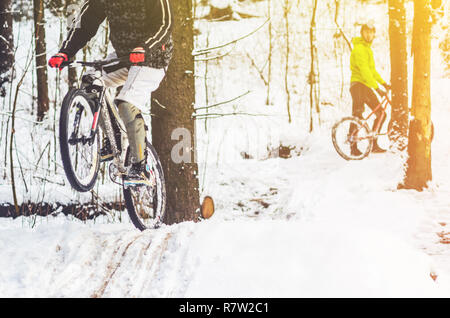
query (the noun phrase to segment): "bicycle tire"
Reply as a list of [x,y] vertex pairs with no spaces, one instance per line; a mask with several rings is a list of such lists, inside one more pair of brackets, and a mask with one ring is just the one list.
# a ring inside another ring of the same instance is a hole
[[[123,186],[123,192],[127,210],[132,222],[136,228],[142,231],[149,229],[156,229],[165,221],[166,205],[166,185],[163,171],[161,163],[156,151],[152,145],[147,141],[147,150],[148,154],[146,163],[151,164],[151,169],[155,176],[156,185],[153,191],[152,199],[153,221],[149,221],[142,213],[142,208],[140,209],[141,213],[138,213],[133,195],[140,191],[150,191],[149,187],[127,187]],[[128,148],[125,163],[129,166],[129,150]]]
[[359,118],[355,117],[344,117],[332,127],[332,139],[333,145],[339,155],[346,160],[350,161],[353,160],[361,160],[367,157],[372,150],[373,142],[373,137],[368,137],[363,140],[367,140],[368,143],[363,151],[358,147],[362,155],[351,155],[351,150],[349,154],[344,150],[342,145],[338,142],[337,133],[340,129],[344,130],[349,129],[344,125],[354,123],[359,131],[363,131],[367,136],[371,136],[371,131]]
[[[68,141],[70,133],[69,132],[71,122],[69,117],[71,108],[76,98],[78,98],[85,101],[90,107],[85,107],[82,109],[87,111],[83,111],[87,116],[92,115],[92,107],[89,103],[90,99],[84,92],[83,90],[72,88],[64,97],[60,113],[59,134],[60,151],[63,165],[66,176],[69,182],[74,189],[80,192],[88,192],[93,188],[96,182],[99,170],[100,160],[99,153],[100,145],[97,131],[94,142],[97,146],[96,149],[93,149],[92,160],[90,161],[85,158],[88,163],[91,167],[86,178],[83,179],[78,176],[75,170],[71,156],[71,146]],[[92,123],[85,120],[84,124],[90,128]],[[78,151],[76,151],[76,156],[78,156]],[[77,165],[77,160],[75,160],[75,165]]]

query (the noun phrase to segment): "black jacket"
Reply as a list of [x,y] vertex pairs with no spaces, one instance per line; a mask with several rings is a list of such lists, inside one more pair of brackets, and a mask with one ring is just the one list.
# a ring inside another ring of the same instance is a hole
[[83,5],[79,14],[75,19],[66,39],[63,43],[60,51],[67,54],[71,58],[95,35],[101,23],[107,18],[110,29],[110,41],[119,57],[126,56],[136,47],[143,47],[146,51],[146,65],[157,68],[167,67],[172,56],[173,46],[172,38],[173,16],[169,0],[87,0]]

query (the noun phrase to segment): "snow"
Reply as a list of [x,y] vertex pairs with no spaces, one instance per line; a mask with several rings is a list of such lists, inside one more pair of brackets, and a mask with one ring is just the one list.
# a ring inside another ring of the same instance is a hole
[[[448,231],[448,225],[442,226],[439,222],[450,222],[449,180],[439,179],[431,189],[422,193],[395,189],[402,176],[402,158],[395,154],[373,155],[362,162],[346,162],[335,154],[327,133],[312,136],[310,148],[302,155],[289,159],[243,160],[238,164],[222,166],[210,172],[209,192],[216,200],[217,211],[213,218],[199,223],[188,222],[142,233],[136,230],[123,214],[121,222],[98,218],[94,221],[82,222],[72,217],[22,217],[15,219],[0,219],[0,294],[9,297],[448,297],[450,293],[450,248],[439,242],[438,231]],[[433,168],[437,174],[447,167],[446,158],[436,152]],[[437,136],[435,149],[448,149],[448,141]],[[266,209],[258,199],[268,203]],[[438,276],[435,282],[430,275]]]
[[[361,162],[348,162],[339,157],[331,144],[330,127],[335,121],[350,113],[350,97],[348,93],[348,64],[345,44],[335,43],[333,49],[342,54],[342,67],[338,57],[333,55],[329,40],[335,31],[330,15],[333,9],[324,6],[318,22],[320,39],[321,99],[333,106],[322,106],[322,125],[310,135],[306,79],[309,68],[308,45],[292,47],[291,88],[293,92],[293,124],[287,125],[283,80],[282,25],[278,19],[273,22],[279,36],[275,41],[274,66],[271,106],[265,106],[266,89],[257,72],[250,66],[247,52],[262,66],[266,57],[255,52],[266,52],[266,29],[239,43],[230,55],[222,60],[208,62],[208,97],[204,88],[205,63],[197,63],[197,108],[229,99],[251,90],[249,95],[213,110],[218,113],[247,112],[261,116],[232,116],[196,122],[201,194],[214,197],[216,210],[213,218],[197,223],[187,222],[141,233],[133,227],[125,212],[115,211],[87,222],[56,212],[56,216],[36,217],[0,218],[0,294],[4,297],[450,297],[450,170],[449,109],[449,79],[445,77],[437,41],[434,42],[432,74],[432,117],[435,127],[432,155],[433,181],[425,192],[396,190],[403,177],[404,153],[372,154]],[[17,145],[29,144],[32,136],[38,134],[41,142],[33,145],[32,149],[18,149],[30,191],[18,182],[19,201],[90,202],[92,196],[75,194],[64,180],[62,169],[53,162],[54,147],[52,130],[54,113],[52,109],[44,125],[31,127],[29,121],[17,122]],[[197,40],[198,48],[216,46],[246,34],[263,23],[265,18],[223,22],[198,21],[198,28],[205,30]],[[374,44],[375,55],[383,76],[388,79],[389,67],[384,60],[388,53],[385,7],[372,3],[364,9],[377,17],[377,38]],[[291,14],[302,18],[291,22],[296,30],[290,39],[294,43],[308,43],[308,17],[304,7],[297,7]],[[296,154],[288,159],[268,157],[267,148],[281,145],[296,146]],[[105,200],[117,197],[120,189],[108,183],[107,176],[95,191]],[[343,29],[353,35],[357,34],[355,10],[342,11]],[[22,92],[18,116],[30,121],[31,98]],[[11,202],[10,183],[0,179],[0,202]],[[55,183],[32,182],[33,174],[48,178]],[[48,46],[52,54],[57,45],[56,31]],[[23,91],[32,91],[30,73]],[[44,160],[35,168],[36,159],[45,149]],[[264,12],[263,2],[255,4],[257,13]],[[25,63],[27,51],[23,49],[19,61]],[[243,160],[242,151],[255,159]],[[51,87],[51,97],[65,92],[56,92]],[[22,44],[30,40],[22,33]],[[1,163],[0,174],[8,172]],[[387,148],[387,139],[379,142]],[[61,161],[56,150],[56,163]]]

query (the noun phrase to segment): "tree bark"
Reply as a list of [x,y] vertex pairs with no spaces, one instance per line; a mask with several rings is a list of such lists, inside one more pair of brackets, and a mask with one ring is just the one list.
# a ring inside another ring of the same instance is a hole
[[398,149],[402,150],[406,148],[408,133],[408,119],[409,111],[408,102],[407,53],[406,14],[404,0],[389,0],[389,23],[390,45],[391,73],[392,97],[391,124],[393,131],[391,138],[396,144]]
[[310,127],[309,131],[312,132],[314,128],[314,110],[319,117],[319,126],[320,124],[320,102],[319,91],[318,84],[319,86],[318,62],[318,58],[316,42],[316,16],[318,4],[318,0],[314,0],[313,9],[310,27],[310,57],[311,61],[309,78],[310,90]]
[[272,30],[272,0],[268,0],[268,19],[270,19],[268,28],[269,42],[268,66],[267,89],[267,92],[266,105],[270,105],[271,101],[270,89],[271,87],[270,86],[272,78],[272,60],[273,44],[272,35],[273,37]]
[[420,191],[427,187],[427,183],[432,180],[431,159],[431,135],[432,131],[431,124],[430,74],[431,68],[430,64],[431,46],[431,39],[430,0],[415,0],[414,15],[413,44],[414,64],[413,85],[412,108],[412,119],[409,129],[407,168],[404,183],[401,187],[409,189],[415,189]]
[[45,31],[44,5],[43,0],[33,0],[34,10],[33,9],[34,16],[35,38],[35,55],[36,63],[37,85],[37,97],[38,101],[37,118],[38,121],[42,121],[49,108],[48,86],[47,67]]
[[0,3],[0,75],[4,74],[10,70],[14,62],[14,53],[13,49],[14,45],[13,36],[13,29],[12,10],[11,6],[12,2],[11,0],[2,0]]
[[[171,224],[196,219],[199,215],[199,196],[198,167],[196,161],[195,134],[195,124],[192,114],[194,110],[195,96],[194,63],[192,52],[194,46],[193,35],[192,2],[188,0],[179,0],[170,2],[174,15],[174,23],[173,36],[175,46],[174,54],[166,75],[159,89],[152,96],[152,111],[155,115],[152,119],[152,133],[153,143],[160,157],[163,167],[166,181],[167,195],[167,204],[166,223]],[[180,143],[184,147],[179,147]],[[164,105],[166,109],[160,106]]]
[[290,123],[292,122],[291,109],[291,94],[289,86],[289,72],[290,60],[289,62],[290,54],[290,41],[289,43],[290,38],[289,36],[290,30],[289,17],[290,7],[289,0],[285,0],[284,3],[283,7],[284,13],[283,11],[285,22],[285,28],[286,36],[285,34],[286,42],[286,53],[285,51],[286,56],[285,71],[284,77],[285,83],[285,87],[287,102],[286,101],[287,106],[288,122]]

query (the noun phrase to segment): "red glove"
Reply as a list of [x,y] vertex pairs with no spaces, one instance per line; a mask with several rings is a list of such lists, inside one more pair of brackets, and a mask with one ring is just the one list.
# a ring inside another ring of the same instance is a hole
[[131,63],[136,64],[141,63],[145,61],[145,51],[142,47],[138,47],[134,49],[133,50],[129,55],[129,59]]
[[68,56],[64,53],[62,53],[60,52],[50,58],[48,63],[50,67],[55,68],[59,68],[61,71],[61,64],[66,61],[68,61]]

